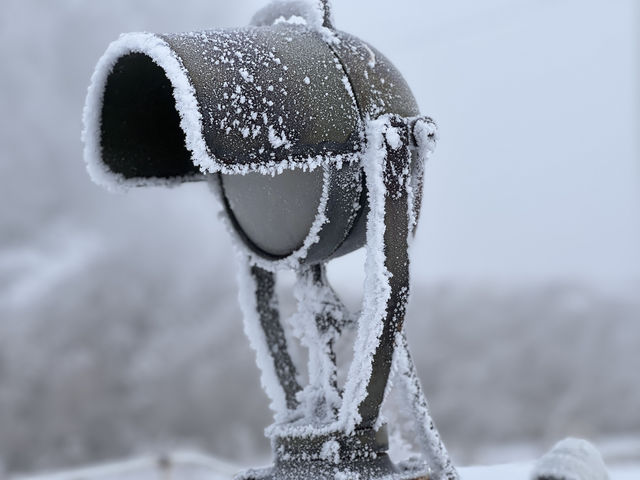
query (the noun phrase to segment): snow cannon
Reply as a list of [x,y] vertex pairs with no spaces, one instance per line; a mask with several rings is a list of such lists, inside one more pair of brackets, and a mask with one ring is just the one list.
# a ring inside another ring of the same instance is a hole
[[[249,27],[173,34],[127,33],[111,44],[98,63],[90,85],[84,111],[84,156],[93,181],[111,190],[207,180],[217,196],[240,258],[239,288],[246,333],[255,352],[276,421],[267,431],[274,454],[274,466],[238,475],[239,479],[330,479],[341,478],[454,479],[458,476],[435,429],[407,346],[403,325],[409,290],[408,242],[417,224],[422,188],[423,166],[435,146],[436,127],[430,118],[422,116],[406,81],[389,60],[368,43],[334,28],[328,1],[277,1],[256,13]],[[392,371],[415,422],[414,435],[423,456],[404,463],[389,458],[387,427],[380,414]],[[327,281],[326,262],[362,247],[366,248],[366,269],[363,304],[359,315],[349,313]],[[286,322],[281,321],[275,294],[276,271],[289,268],[296,272],[297,313]],[[344,381],[339,382],[335,344],[346,330],[354,330],[353,356]],[[307,382],[305,386],[287,345],[294,339],[308,350]]]
[[566,438],[558,443],[535,463],[533,472],[530,477],[533,480],[609,480],[609,475],[602,456],[595,446],[586,440],[574,438]]

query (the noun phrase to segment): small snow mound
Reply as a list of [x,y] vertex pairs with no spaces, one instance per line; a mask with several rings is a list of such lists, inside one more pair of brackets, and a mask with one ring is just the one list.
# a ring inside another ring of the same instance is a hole
[[203,170],[217,171],[215,163],[209,152],[202,134],[202,119],[198,106],[194,88],[190,82],[185,69],[178,57],[164,40],[158,36],[147,33],[131,33],[123,35],[110,45],[96,66],[87,95],[83,115],[84,128],[82,134],[84,145],[84,156],[90,176],[96,183],[114,191],[122,191],[132,186],[143,185],[163,185],[179,183],[181,179],[127,179],[123,175],[113,172],[102,162],[101,141],[101,118],[102,106],[107,80],[118,60],[125,55],[134,52],[144,53],[163,69],[173,88],[173,94],[180,117],[180,125],[185,134],[187,148],[191,151],[193,162]]
[[572,438],[568,438],[556,444],[551,451],[544,455],[536,464],[531,476],[531,480],[609,480],[607,469],[600,453],[592,444],[585,440]]

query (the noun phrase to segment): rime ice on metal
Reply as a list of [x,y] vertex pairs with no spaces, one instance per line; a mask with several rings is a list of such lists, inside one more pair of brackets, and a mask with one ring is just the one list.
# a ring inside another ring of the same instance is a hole
[[[435,124],[421,115],[406,82],[388,59],[370,45],[333,27],[328,1],[279,1],[256,13],[249,28],[171,34],[127,33],[111,44],[98,63],[88,92],[84,115],[85,160],[94,181],[115,191],[143,185],[174,185],[188,181],[208,180],[220,201],[221,215],[232,235],[239,260],[239,293],[246,333],[257,358],[262,384],[270,400],[276,421],[268,430],[276,461],[272,468],[249,472],[240,478],[304,479],[380,478],[413,479],[429,473],[433,480],[458,478],[435,430],[402,333],[409,292],[408,244],[417,224],[424,165],[435,144]],[[401,386],[414,411],[416,430],[422,440],[424,462],[394,465],[387,454],[388,439],[380,408],[393,383]],[[364,298],[358,318],[346,310],[327,281],[325,262],[364,246],[366,250]],[[294,292],[299,309],[286,323],[280,317],[275,291],[276,271],[292,268],[298,276]],[[338,383],[335,343],[346,328],[356,329],[353,358],[344,386]],[[309,351],[308,385],[302,385],[287,344],[294,338]]]

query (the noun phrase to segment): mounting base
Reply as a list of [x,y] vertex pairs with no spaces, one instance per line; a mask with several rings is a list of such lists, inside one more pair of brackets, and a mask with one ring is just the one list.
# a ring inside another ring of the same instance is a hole
[[324,434],[313,434],[303,437],[276,435],[272,437],[272,446],[275,458],[274,466],[261,469],[253,469],[235,476],[235,480],[353,480],[357,479],[414,480],[428,480],[428,467],[422,462],[410,462],[395,465],[387,455],[388,439],[386,428],[382,427],[377,431],[372,429],[358,430],[351,435],[339,432]]

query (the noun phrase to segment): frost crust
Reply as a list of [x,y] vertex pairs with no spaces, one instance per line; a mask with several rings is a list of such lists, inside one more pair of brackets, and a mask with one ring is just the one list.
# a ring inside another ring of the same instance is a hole
[[[186,147],[191,155],[191,160],[202,174],[220,173],[231,174],[245,174],[249,172],[256,172],[267,175],[275,175],[289,169],[314,169],[323,164],[331,163],[335,165],[357,161],[358,155],[356,151],[336,154],[322,153],[315,155],[291,153],[292,143],[291,132],[284,131],[282,118],[269,118],[263,113],[260,120],[256,111],[250,113],[251,123],[226,125],[227,135],[232,128],[238,128],[244,139],[253,139],[264,131],[268,140],[261,152],[269,148],[273,151],[282,150],[288,152],[279,159],[257,159],[247,163],[236,164],[222,161],[213,154],[205,139],[203,114],[197,99],[196,92],[187,70],[180,57],[161,35],[143,32],[124,34],[111,43],[96,65],[87,94],[83,115],[83,127],[84,157],[89,174],[94,182],[112,191],[124,191],[135,186],[172,186],[195,178],[191,177],[161,178],[127,178],[121,174],[113,171],[102,161],[101,136],[101,116],[105,90],[109,76],[119,59],[131,53],[141,53],[147,56],[163,70],[172,87],[176,109],[180,118],[180,127],[184,134]],[[256,72],[245,66],[238,68],[239,82],[228,101],[237,103],[236,110],[250,99],[241,93],[245,85],[253,85],[255,89],[262,89],[262,85],[254,85]],[[243,55],[238,49],[232,59],[221,53],[221,61],[242,63]],[[228,35],[221,31],[218,39],[224,43]],[[200,34],[191,33],[183,35],[186,40]],[[206,43],[213,41],[201,33],[202,41]],[[220,47],[214,45],[211,49],[220,51]],[[289,27],[303,28],[297,24]],[[273,90],[273,85],[263,88]],[[346,92],[353,97],[351,90]],[[280,61],[274,57],[272,61]]]
[[118,60],[123,56],[132,53],[144,53],[163,69],[173,88],[173,93],[180,119],[180,125],[185,134],[186,146],[191,153],[193,162],[203,171],[218,171],[217,163],[210,153],[202,135],[202,119],[199,111],[194,88],[180,59],[164,40],[158,36],[150,33],[130,33],[121,35],[119,39],[111,43],[96,65],[87,94],[83,115],[83,127],[82,138],[84,145],[84,157],[89,174],[94,182],[112,191],[121,191],[131,187],[145,185],[172,185],[182,182],[182,178],[169,179],[147,178],[126,179],[123,175],[111,171],[102,161],[101,140],[101,114],[105,88],[109,76]]

